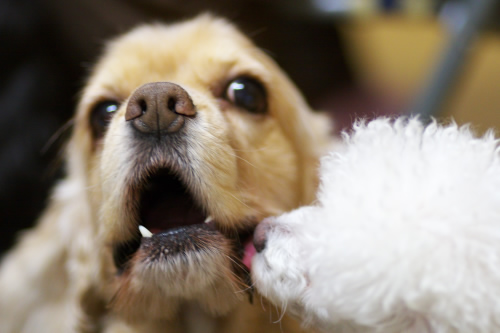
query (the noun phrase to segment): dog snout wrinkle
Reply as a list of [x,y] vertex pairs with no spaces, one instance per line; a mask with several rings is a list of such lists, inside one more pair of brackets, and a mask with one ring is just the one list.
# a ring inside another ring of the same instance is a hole
[[189,94],[179,85],[169,82],[156,82],[144,84],[135,91],[130,98],[126,109],[125,119],[131,123],[134,129],[145,134],[153,134],[174,133],[178,131],[183,127],[186,116],[190,117],[196,115],[196,109]]

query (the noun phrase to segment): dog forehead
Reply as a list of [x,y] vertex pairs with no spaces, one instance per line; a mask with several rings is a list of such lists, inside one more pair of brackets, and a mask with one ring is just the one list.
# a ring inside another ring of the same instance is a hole
[[204,15],[193,20],[173,25],[154,24],[141,26],[109,43],[103,57],[97,65],[89,83],[93,85],[97,85],[118,95],[127,95],[141,85],[148,82],[167,81],[194,86],[209,87],[215,80],[219,80],[238,72],[243,72],[261,77],[266,75],[265,65],[260,60],[262,56],[260,51],[244,36],[230,24],[223,20]]

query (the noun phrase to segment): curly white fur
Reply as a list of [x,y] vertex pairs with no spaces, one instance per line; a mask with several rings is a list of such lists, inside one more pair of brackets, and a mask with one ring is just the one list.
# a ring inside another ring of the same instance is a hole
[[455,124],[443,127],[435,123],[425,126],[417,119],[390,121],[384,118],[367,123],[361,122],[356,125],[352,134],[344,134],[345,148],[322,159],[321,183],[316,204],[266,221],[267,240],[265,249],[253,259],[253,276],[260,291],[274,302],[301,316],[307,323],[338,332],[500,332],[500,150],[492,132],[481,138],[475,137],[469,127],[459,127]]

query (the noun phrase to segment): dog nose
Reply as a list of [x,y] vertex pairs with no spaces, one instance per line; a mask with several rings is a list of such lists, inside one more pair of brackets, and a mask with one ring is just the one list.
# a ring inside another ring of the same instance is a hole
[[267,218],[262,221],[262,222],[258,224],[254,232],[253,239],[253,243],[256,251],[260,253],[261,252],[265,249],[267,241],[267,232],[270,230],[271,226],[271,222],[272,218]]
[[130,121],[135,129],[141,132],[148,134],[158,133],[159,134],[176,132],[181,129],[184,124],[186,116],[194,116],[197,112],[189,94],[179,85],[169,82],[156,82],[144,84],[135,91],[130,98],[127,107],[125,117],[126,121]]

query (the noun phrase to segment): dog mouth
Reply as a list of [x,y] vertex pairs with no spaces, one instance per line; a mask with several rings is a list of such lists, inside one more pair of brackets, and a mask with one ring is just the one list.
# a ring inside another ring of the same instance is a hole
[[167,169],[163,169],[148,178],[140,196],[139,207],[139,213],[140,225],[147,229],[153,234],[158,234],[169,230],[203,224],[209,219],[202,209],[197,203],[187,189],[176,175]]
[[192,253],[207,251],[216,251],[218,243],[224,242],[230,244],[235,258],[234,270],[246,282],[249,278],[249,270],[242,264],[244,253],[245,245],[251,242],[254,227],[248,227],[246,223],[242,223],[243,227],[236,229],[221,228],[216,221],[209,216],[199,202],[178,175],[168,168],[161,168],[148,177],[142,183],[134,192],[138,204],[135,209],[138,217],[135,235],[130,239],[113,244],[113,259],[119,275],[127,271],[131,264],[133,258],[141,252],[140,257],[147,260],[151,263],[174,260],[179,257],[185,257]]

